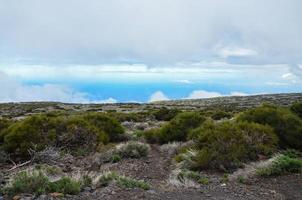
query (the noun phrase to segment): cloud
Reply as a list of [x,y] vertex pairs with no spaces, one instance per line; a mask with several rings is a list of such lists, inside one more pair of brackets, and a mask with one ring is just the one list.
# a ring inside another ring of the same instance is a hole
[[[273,64],[280,63],[290,63],[299,64],[302,60],[302,26],[301,22],[302,14],[300,10],[302,5],[301,0],[264,0],[206,0],[202,1],[190,0],[131,0],[127,1],[121,0],[92,0],[88,2],[84,0],[46,0],[42,1],[30,0],[23,1],[17,0],[0,0],[0,58],[11,62],[44,63],[63,64],[61,63],[86,64],[113,63],[147,63],[148,65],[197,60],[221,60],[234,56],[239,56],[239,61],[246,64],[251,63]],[[216,46],[221,46],[223,58],[216,53]]]
[[248,96],[249,94],[241,92],[238,92],[234,91],[236,92],[232,92],[231,91],[230,96]]
[[245,96],[249,95],[249,94],[241,92],[234,91],[227,95],[224,95],[218,92],[207,91],[203,90],[196,90],[194,91],[187,97],[184,99],[197,99],[210,98],[226,96]]
[[179,80],[175,80],[175,82],[185,84],[193,84],[193,82],[189,80],[183,79]]
[[169,98],[161,91],[157,91],[155,92],[151,95],[151,96],[149,100],[149,102],[164,101],[169,100]]
[[86,93],[78,92],[69,87],[64,85],[54,84],[32,85],[26,85],[22,83],[3,73],[0,73],[0,102],[21,102],[44,101],[53,101],[57,102],[78,103],[116,103],[117,100],[110,98],[104,100],[96,101],[98,102],[91,101]]
[[258,54],[255,50],[243,48],[237,47],[226,47],[224,48],[219,51],[219,55],[224,58],[233,57],[243,57],[256,56]]

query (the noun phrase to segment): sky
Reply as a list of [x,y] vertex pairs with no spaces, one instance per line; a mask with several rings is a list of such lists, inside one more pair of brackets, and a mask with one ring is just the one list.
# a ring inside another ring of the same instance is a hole
[[137,0],[63,0],[0,0],[0,102],[51,101],[82,103],[147,102],[174,99],[191,99],[238,95],[249,95],[269,93],[302,92],[302,0],[296,0]]

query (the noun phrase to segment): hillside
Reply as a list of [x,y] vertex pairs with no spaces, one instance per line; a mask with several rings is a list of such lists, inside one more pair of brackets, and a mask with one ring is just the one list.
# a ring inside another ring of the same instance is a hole
[[302,92],[292,94],[278,94],[186,100],[167,101],[142,104],[131,103],[119,104],[71,104],[52,102],[6,103],[0,105],[0,199],[27,200],[35,199],[42,200],[65,199],[71,200],[100,199],[112,200],[117,199],[177,199],[182,200],[201,199],[256,200],[287,199],[298,200],[302,198]]

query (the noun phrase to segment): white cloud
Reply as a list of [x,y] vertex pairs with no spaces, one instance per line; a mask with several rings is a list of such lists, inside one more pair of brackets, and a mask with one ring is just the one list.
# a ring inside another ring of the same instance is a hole
[[224,58],[233,57],[243,57],[256,56],[258,54],[257,51],[251,49],[236,47],[224,47],[226,48],[222,48],[219,52],[219,55]]
[[193,82],[189,80],[183,79],[179,80],[175,80],[175,82],[185,84],[193,84]]
[[202,90],[196,90],[194,91],[187,97],[184,99],[197,99],[210,98],[226,96],[246,96],[251,95],[246,93],[234,91],[227,95],[224,95],[218,92],[213,92]]
[[201,1],[191,0],[132,0],[128,1],[120,0],[68,0],[46,0],[42,1],[30,0],[23,1],[15,0],[0,0],[1,4],[0,11],[0,27],[6,27],[1,29],[0,36],[0,57],[4,59],[40,63],[79,63],[93,64],[118,62],[131,63],[135,61],[146,63],[176,63],[181,61],[210,59],[218,53],[212,51],[217,46],[238,48],[225,49],[222,53],[223,57],[255,55],[249,60],[245,60],[245,63],[301,63],[302,57],[302,49],[301,0],[243,0],[205,0]]
[[69,87],[64,85],[54,84],[32,85],[27,85],[22,83],[3,73],[0,73],[0,102],[20,102],[43,101],[53,101],[57,102],[80,103],[115,103],[118,101],[112,98],[109,98],[105,100],[102,100],[95,102],[90,101],[87,94],[85,93],[78,92]]
[[96,101],[92,101],[89,103],[96,103],[99,104],[97,103],[106,104],[113,104],[119,102],[115,99],[110,97],[110,98],[104,100]]
[[151,96],[149,100],[149,102],[164,101],[169,100],[169,98],[161,91],[157,91],[155,92],[151,95]]
[[239,92],[233,91],[235,92],[231,92],[230,96],[248,96],[249,94],[241,92]]
[[210,92],[203,90],[195,90],[197,91],[193,91],[186,99],[194,99],[209,98],[218,97],[223,96],[223,95],[217,92]]
[[274,86],[288,86],[289,84],[290,83],[278,82],[270,82],[272,81],[264,83],[267,85]]

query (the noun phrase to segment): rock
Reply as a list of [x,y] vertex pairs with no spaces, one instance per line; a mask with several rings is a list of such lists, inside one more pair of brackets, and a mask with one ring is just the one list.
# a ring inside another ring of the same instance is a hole
[[226,183],[222,183],[224,184],[221,184],[221,187],[226,187]]
[[20,200],[21,198],[21,196],[17,195],[13,197],[12,200]]
[[148,190],[147,193],[152,194],[156,194],[156,191],[154,190]]
[[85,192],[89,192],[93,189],[90,187],[85,187],[84,190]]
[[111,192],[112,196],[113,195],[117,193],[114,191]]
[[61,193],[53,192],[55,193],[50,193],[50,197],[51,196],[55,198],[59,198],[65,196],[63,195],[65,194]]

